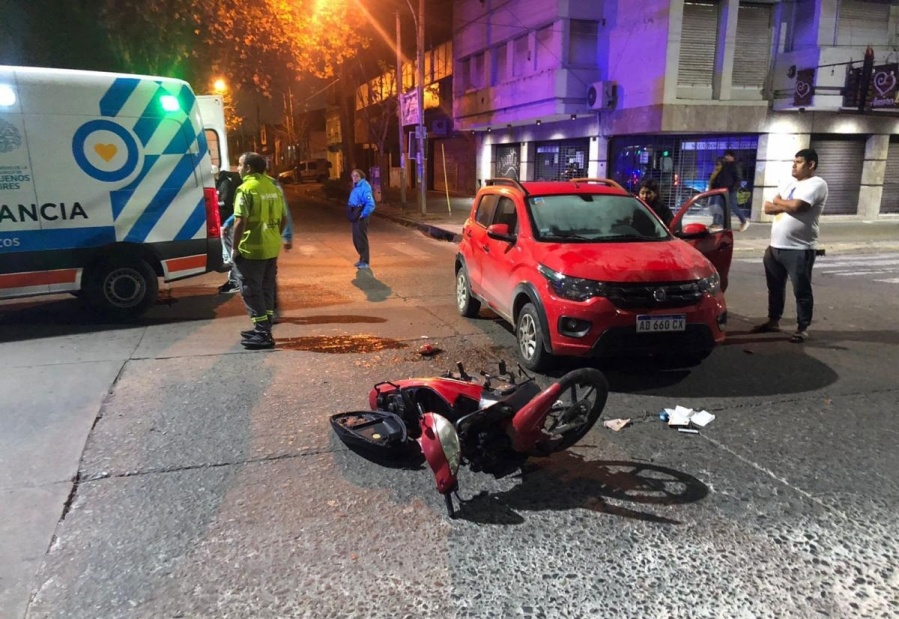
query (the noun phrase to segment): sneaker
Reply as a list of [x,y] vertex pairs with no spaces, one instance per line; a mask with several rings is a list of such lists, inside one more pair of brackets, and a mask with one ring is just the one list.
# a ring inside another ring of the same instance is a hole
[[764,323],[755,326],[750,329],[750,333],[772,333],[780,331],[779,322],[776,320],[769,320]]
[[368,263],[359,261],[360,262],[355,265],[358,269],[369,269],[370,267]]
[[229,280],[224,284],[218,288],[219,294],[231,294],[239,292],[240,289],[238,285],[235,284]]
[[789,339],[789,343],[803,343],[808,337],[808,331],[805,329],[799,329],[793,333]]
[[255,332],[241,341],[241,345],[249,349],[270,349],[275,347],[275,342],[270,333],[259,331],[255,331]]
[[741,232],[746,231],[750,226],[750,222],[751,221],[747,220],[742,222],[739,228],[740,233]]

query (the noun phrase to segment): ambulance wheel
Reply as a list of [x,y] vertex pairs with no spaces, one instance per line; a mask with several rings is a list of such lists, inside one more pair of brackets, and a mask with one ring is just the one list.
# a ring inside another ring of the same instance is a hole
[[86,275],[85,290],[85,297],[93,309],[108,319],[117,320],[124,320],[137,317],[145,312],[156,302],[158,293],[158,279],[152,267],[145,261],[139,258],[120,256],[112,256],[101,261],[93,266]]

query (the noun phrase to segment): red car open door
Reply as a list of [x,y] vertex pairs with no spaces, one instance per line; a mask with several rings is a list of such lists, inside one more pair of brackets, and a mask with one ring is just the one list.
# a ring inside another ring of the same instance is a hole
[[720,275],[722,290],[727,290],[729,269],[732,261],[734,240],[730,222],[730,208],[728,193],[726,189],[716,189],[694,195],[677,210],[669,228],[679,238],[689,243],[713,263]]

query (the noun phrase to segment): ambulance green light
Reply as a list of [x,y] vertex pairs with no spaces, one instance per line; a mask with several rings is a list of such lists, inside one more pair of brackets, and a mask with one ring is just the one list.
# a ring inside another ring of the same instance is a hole
[[164,111],[169,112],[173,112],[180,111],[181,108],[178,100],[175,96],[169,95],[164,95],[160,97],[160,102]]
[[10,107],[14,105],[17,99],[16,94],[12,87],[6,84],[0,84],[0,107]]

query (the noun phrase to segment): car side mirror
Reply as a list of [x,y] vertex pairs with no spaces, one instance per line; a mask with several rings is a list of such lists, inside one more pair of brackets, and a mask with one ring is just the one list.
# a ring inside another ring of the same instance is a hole
[[492,239],[511,243],[516,242],[517,236],[514,234],[510,233],[508,224],[492,224],[487,229],[487,236]]
[[682,230],[677,235],[679,238],[689,238],[694,239],[708,236],[709,232],[707,226],[701,223],[693,222],[683,226]]

